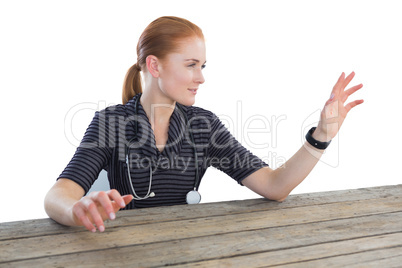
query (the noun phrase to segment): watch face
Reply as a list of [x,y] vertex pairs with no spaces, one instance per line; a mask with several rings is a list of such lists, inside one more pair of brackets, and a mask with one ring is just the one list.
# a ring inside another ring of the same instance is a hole
[[198,204],[200,202],[201,198],[201,196],[198,191],[194,190],[189,192],[188,192],[186,196],[186,200],[188,204]]

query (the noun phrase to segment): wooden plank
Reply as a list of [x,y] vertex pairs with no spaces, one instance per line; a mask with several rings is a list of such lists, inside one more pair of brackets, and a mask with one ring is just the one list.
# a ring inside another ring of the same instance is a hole
[[[368,252],[384,248],[401,247],[402,235],[401,217],[402,213],[390,213],[379,216],[376,215],[358,218],[310,223],[302,226],[298,225],[263,229],[251,231],[234,232],[221,235],[183,239],[176,239],[168,242],[144,244],[71,254],[64,254],[36,259],[26,260],[1,264],[13,267],[40,267],[46,265],[69,267],[85,266],[90,267],[99,267],[100,263],[115,266],[116,264],[140,267],[144,266],[150,267],[179,264],[186,267],[196,266],[205,267],[218,267],[210,264],[216,264],[223,267],[239,264],[247,264],[246,267],[273,264],[288,264],[294,262],[307,261],[315,259],[348,254],[355,252]],[[379,234],[384,232],[391,232],[388,234]]]
[[[370,235],[377,235],[392,232],[402,231],[402,212],[394,212],[401,210],[401,198],[387,198],[387,199],[353,202],[337,204],[327,204],[320,206],[304,207],[268,212],[258,212],[234,215],[200,218],[200,219],[158,223],[136,226],[113,228],[103,234],[80,233],[65,234],[14,240],[1,241],[0,246],[3,250],[0,254],[0,259],[4,261],[55,255],[85,251],[91,251],[117,247],[123,247],[168,241],[207,236],[209,242],[222,238],[222,234],[238,233],[246,231],[247,235],[234,239],[241,241],[247,241],[248,231],[269,230],[265,237],[273,237],[275,242],[279,239],[284,237],[287,232],[294,233],[285,241],[292,244],[301,242],[293,240],[301,232],[309,237],[314,234],[319,239],[334,235],[339,236],[338,230],[342,230],[340,239],[344,239]],[[366,231],[362,233],[359,228]],[[367,225],[362,227],[363,222]]]
[[[280,203],[271,201],[264,199],[256,199],[224,202],[199,204],[195,207],[191,205],[152,208],[118,212],[116,220],[107,222],[107,227],[112,227],[136,225],[179,220],[201,218],[211,216],[215,216],[264,211],[279,210],[283,209],[334,203],[367,200],[382,198],[402,197],[402,185],[395,185],[393,186],[386,186],[358,189],[324,192],[296,195],[292,195],[284,202]],[[45,235],[73,233],[80,232],[87,232],[87,230],[81,227],[75,228],[62,226],[49,219],[40,219],[27,221],[4,223],[0,224],[0,241],[10,239],[34,237],[40,237]]]
[[0,223],[0,241],[31,237],[48,235],[52,234],[71,233],[78,232],[82,232],[83,227],[69,227],[61,225],[57,223],[51,219],[47,218],[48,219],[37,219],[14,222]]
[[[350,267],[356,264],[367,268],[369,263],[374,264],[378,267],[391,267],[389,264],[402,257],[402,232],[393,234],[353,239],[319,244],[286,249],[232,257],[175,265],[171,266],[176,268],[183,267],[276,267],[329,267],[330,263],[334,262],[337,267],[344,265]],[[383,260],[381,253],[383,254],[390,249],[396,252],[389,252],[387,259]],[[368,260],[367,257],[364,263],[360,256],[370,255],[377,256]],[[347,263],[340,263],[337,258],[348,259]],[[385,264],[382,266],[378,265],[381,263]],[[399,261],[398,265],[402,264]]]
[[392,248],[352,254],[347,254],[340,256],[315,260],[304,262],[290,264],[286,265],[272,266],[267,267],[284,267],[288,268],[305,267],[323,267],[321,266],[330,267],[388,267],[401,267],[402,259],[402,246],[398,247]]
[[[402,248],[392,248],[394,249],[384,250],[380,252],[373,252],[373,254],[378,254],[376,259],[360,261],[362,262],[361,263],[353,264],[352,263],[350,258],[349,264],[350,263],[349,267],[353,268],[354,267],[362,267],[367,268],[371,267],[375,268],[382,267],[393,268],[391,267],[400,268],[402,265]],[[353,257],[357,257],[359,256],[355,256]]]

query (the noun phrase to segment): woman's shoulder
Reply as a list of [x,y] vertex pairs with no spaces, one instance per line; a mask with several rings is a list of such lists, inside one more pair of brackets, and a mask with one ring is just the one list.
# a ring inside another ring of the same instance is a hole
[[190,118],[196,117],[203,118],[210,120],[216,120],[217,118],[217,116],[212,111],[196,106],[185,106],[187,110],[187,114],[189,117]]
[[135,115],[135,111],[134,106],[129,103],[125,104],[119,104],[111,105],[99,111],[100,114],[107,117],[128,117],[134,115]]
[[200,129],[208,129],[209,131],[213,131],[220,128],[222,124],[218,116],[213,112],[209,110],[200,107],[194,106],[186,106],[187,109],[186,112],[188,119],[192,126],[192,127]]

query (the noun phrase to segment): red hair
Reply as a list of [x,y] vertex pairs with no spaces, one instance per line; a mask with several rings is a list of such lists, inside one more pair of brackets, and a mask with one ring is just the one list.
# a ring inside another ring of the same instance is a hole
[[146,59],[148,55],[153,55],[162,60],[169,54],[172,53],[177,52],[181,40],[187,38],[196,37],[204,39],[202,31],[198,26],[185,19],[171,16],[164,16],[155,20],[148,25],[140,37],[137,46],[137,63],[130,67],[126,74],[123,86],[122,101],[124,105],[137,94],[142,92],[141,77],[140,72],[146,65]]

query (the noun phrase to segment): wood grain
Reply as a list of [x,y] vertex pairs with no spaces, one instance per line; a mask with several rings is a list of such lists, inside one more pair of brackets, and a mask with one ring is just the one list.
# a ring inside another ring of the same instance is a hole
[[93,234],[81,228],[70,228],[61,226],[48,219],[0,224],[0,267],[40,267],[44,265],[68,267],[86,266],[85,267],[126,265],[140,267],[153,267],[165,265],[172,265],[176,267],[250,267],[273,266],[296,267],[323,266],[351,266],[385,264],[401,263],[402,253],[402,185],[388,187],[380,187],[292,196],[285,202],[281,203],[260,199],[203,204],[195,206],[181,206],[125,211],[119,213],[119,219],[112,222],[108,222],[106,232]]

